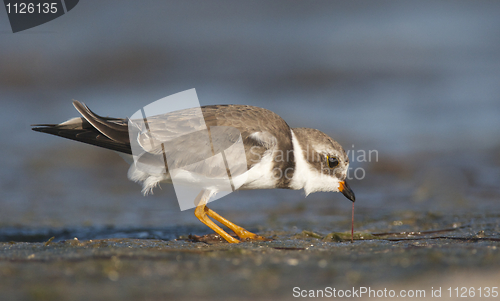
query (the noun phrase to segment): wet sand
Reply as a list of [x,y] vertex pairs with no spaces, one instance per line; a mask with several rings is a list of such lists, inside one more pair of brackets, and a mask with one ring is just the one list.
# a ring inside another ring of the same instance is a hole
[[6,242],[0,244],[0,289],[5,300],[171,300],[202,298],[214,300],[252,300],[257,297],[268,299],[293,299],[294,288],[299,287],[303,290],[319,290],[329,287],[341,290],[364,287],[393,290],[425,290],[428,298],[432,287],[498,286],[500,259],[500,239],[497,226],[487,221],[491,218],[498,220],[500,216],[491,216],[487,219],[475,218],[477,224],[424,235],[418,233],[372,237],[352,243],[332,241],[332,235],[326,236],[308,231],[294,234],[287,232],[268,232],[260,233],[275,239],[269,242],[246,242],[239,244],[194,242],[190,240],[125,239],[69,240],[56,242],[34,243]]

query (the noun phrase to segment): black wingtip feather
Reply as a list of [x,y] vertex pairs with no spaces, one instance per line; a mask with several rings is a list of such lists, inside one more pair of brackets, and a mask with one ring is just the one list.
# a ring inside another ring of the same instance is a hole
[[66,128],[57,124],[34,124],[32,129],[33,131],[45,133],[73,140],[116,151],[128,154],[132,154],[130,143],[126,142],[115,141],[103,135],[97,130],[91,126],[77,129],[73,128]]

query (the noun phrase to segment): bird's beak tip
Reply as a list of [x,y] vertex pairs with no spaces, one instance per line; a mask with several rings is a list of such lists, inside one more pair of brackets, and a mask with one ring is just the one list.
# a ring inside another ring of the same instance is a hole
[[349,186],[346,181],[341,181],[339,185],[339,191],[347,198],[353,202],[355,202],[355,195],[351,188]]

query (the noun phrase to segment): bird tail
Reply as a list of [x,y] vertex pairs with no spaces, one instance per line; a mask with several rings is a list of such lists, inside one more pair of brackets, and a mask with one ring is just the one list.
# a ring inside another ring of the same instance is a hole
[[128,119],[102,117],[94,113],[84,104],[78,101],[74,100],[73,105],[83,117],[79,117],[73,118],[65,122],[58,124],[40,124],[32,125],[34,131],[46,133],[85,143],[128,154],[132,154],[129,137],[128,128]]

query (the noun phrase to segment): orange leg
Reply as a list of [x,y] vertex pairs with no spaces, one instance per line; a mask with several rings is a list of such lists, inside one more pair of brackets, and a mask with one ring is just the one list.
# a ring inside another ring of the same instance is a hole
[[249,231],[231,222],[218,214],[214,211],[205,206],[206,213],[211,217],[213,218],[230,229],[235,232],[238,237],[243,240],[264,240],[262,241],[268,240],[268,239],[262,236],[260,236]]
[[195,203],[197,206],[194,213],[197,218],[203,223],[209,227],[230,243],[239,243],[240,241],[234,238],[227,233],[211,220],[208,218],[207,213],[209,209],[205,206],[209,198],[209,192],[203,189],[198,195],[195,200]]
[[203,191],[196,197],[195,203],[197,206],[195,210],[195,215],[198,219],[209,227],[230,243],[239,243],[240,241],[231,236],[211,220],[207,217],[209,216],[213,218],[217,221],[229,228],[236,233],[237,236],[244,240],[269,240],[264,237],[258,235],[248,231],[224,218],[206,206],[206,202],[208,201],[208,195],[207,191]]

